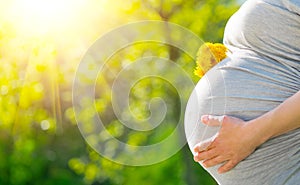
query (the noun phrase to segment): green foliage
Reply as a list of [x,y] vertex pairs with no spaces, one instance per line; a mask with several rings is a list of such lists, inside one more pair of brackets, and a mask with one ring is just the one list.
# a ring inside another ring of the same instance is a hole
[[[0,26],[0,185],[50,185],[55,184],[59,185],[88,184],[114,185],[121,184],[130,185],[141,184],[145,185],[164,184],[176,185],[215,184],[209,175],[197,164],[192,161],[192,156],[187,146],[169,159],[154,165],[142,167],[133,167],[117,164],[102,157],[86,144],[77,127],[71,100],[72,94],[71,90],[75,71],[78,61],[78,56],[69,57],[67,50],[60,47],[57,41],[47,38],[23,38],[9,22],[2,22]],[[110,134],[123,141],[138,146],[156,143],[167,137],[174,129],[179,119],[180,105],[180,97],[172,85],[160,79],[154,78],[144,79],[135,84],[130,93],[130,107],[124,114],[135,115],[137,119],[144,120],[150,115],[148,104],[151,99],[157,97],[163,98],[166,103],[168,110],[165,118],[159,128],[141,133],[128,129],[120,123],[112,112],[110,92],[114,78],[113,73],[117,74],[123,66],[131,63],[142,56],[153,55],[169,58],[187,71],[195,83],[198,79],[193,75],[194,63],[193,59],[177,49],[170,46],[152,43],[136,44],[121,51],[111,58],[107,68],[101,74],[97,80],[95,101],[96,113],[87,106],[80,116],[81,120],[90,121],[94,115],[99,115],[104,119],[106,128]],[[225,24],[230,15],[237,9],[238,5],[235,0],[192,0],[188,1],[180,0],[132,0],[128,1],[118,0],[110,4],[111,0],[101,4],[106,10],[107,17],[102,18],[113,20],[98,31],[102,33],[117,25],[145,19],[169,21],[186,27],[206,41],[221,42]],[[177,74],[172,74],[165,69],[167,75],[171,78],[178,78]],[[128,72],[126,79],[134,78],[136,74]],[[69,47],[75,51],[79,47],[75,44]],[[94,20],[92,26],[103,24]],[[99,135],[103,142],[108,142],[104,136]],[[66,56],[73,59],[64,61]],[[184,96],[188,97],[190,92],[186,92]],[[86,126],[85,130],[94,130]],[[98,1],[94,1],[96,7]]]

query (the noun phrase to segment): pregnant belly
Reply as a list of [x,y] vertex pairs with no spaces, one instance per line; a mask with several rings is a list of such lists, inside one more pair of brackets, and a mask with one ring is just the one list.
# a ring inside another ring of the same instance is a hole
[[[299,81],[292,77],[294,73],[284,66],[268,61],[252,57],[243,58],[228,58],[213,68],[199,81],[191,95],[186,109],[185,118],[185,130],[188,143],[191,150],[195,144],[211,138],[218,132],[219,128],[206,126],[199,121],[202,114],[223,115],[224,114],[237,117],[245,120],[249,120],[259,116],[274,108],[298,91],[300,86]],[[258,174],[263,172],[264,168],[259,169],[253,170],[254,164],[259,164],[256,168],[263,164],[274,160],[274,147],[277,147],[276,156],[285,155],[285,152],[290,150],[279,140],[285,140],[289,142],[297,141],[298,145],[293,152],[299,149],[299,130],[286,135],[284,135],[273,141],[267,142],[262,146],[262,150],[258,150],[247,158],[247,160],[243,161],[233,170],[223,175],[216,174],[218,166],[207,169],[219,183],[225,184],[229,184],[237,180],[246,179],[251,183],[260,178],[250,179],[254,172]],[[290,135],[295,134],[297,137]],[[249,169],[251,172],[249,176]]]

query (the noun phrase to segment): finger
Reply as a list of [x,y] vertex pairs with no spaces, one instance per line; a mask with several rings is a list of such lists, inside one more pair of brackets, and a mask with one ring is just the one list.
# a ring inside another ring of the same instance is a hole
[[195,151],[193,152],[200,152],[210,149],[214,147],[213,144],[212,144],[216,137],[216,135],[214,136],[209,138],[201,142],[194,146],[193,150]]
[[224,116],[218,116],[208,115],[204,115],[202,116],[201,117],[201,122],[209,126],[221,126],[224,118]]
[[206,160],[203,162],[203,166],[207,168],[223,163],[226,161],[228,161],[222,156],[217,156],[211,159]]
[[207,150],[208,146],[210,145],[212,141],[208,140],[204,141],[196,145],[193,150],[195,151],[193,152],[201,152]]
[[214,149],[210,149],[212,150],[209,150],[198,153],[195,154],[194,159],[196,162],[199,162],[203,160],[209,160],[216,157],[218,155]]
[[237,163],[232,161],[233,160],[230,160],[227,162],[218,169],[218,173],[224,173],[229,171],[237,165]]

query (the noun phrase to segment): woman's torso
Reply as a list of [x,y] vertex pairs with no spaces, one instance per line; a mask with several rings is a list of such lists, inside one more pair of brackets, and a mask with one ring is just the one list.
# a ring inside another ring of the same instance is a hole
[[[246,2],[236,14],[231,17],[226,27],[224,38],[224,43],[230,50],[232,54],[212,69],[200,80],[191,96],[192,101],[188,103],[185,121],[189,128],[186,130],[190,147],[193,147],[196,143],[212,136],[218,131],[218,128],[208,128],[199,122],[199,117],[203,114],[208,114],[221,115],[225,114],[238,117],[247,120],[257,117],[276,107],[286,99],[300,90],[300,17],[298,12],[300,12],[300,1],[293,1],[281,0],[275,1],[267,0],[261,1],[255,0],[251,0]],[[220,184],[284,184],[300,182],[300,129],[298,129],[270,140],[265,143],[246,159],[240,163],[231,171],[222,175],[217,174],[217,166],[212,168],[207,169],[216,179]],[[189,111],[189,106],[198,109]]]

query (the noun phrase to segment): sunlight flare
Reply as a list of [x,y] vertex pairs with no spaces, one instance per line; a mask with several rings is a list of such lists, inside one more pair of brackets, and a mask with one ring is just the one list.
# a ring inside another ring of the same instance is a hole
[[62,0],[64,1],[56,0],[16,0],[12,2],[11,11],[11,15],[14,20],[15,24],[24,32],[35,34],[44,34],[53,31],[57,31],[65,28],[73,22],[78,14],[80,9],[85,1],[81,0]]

